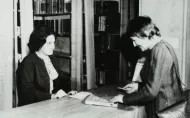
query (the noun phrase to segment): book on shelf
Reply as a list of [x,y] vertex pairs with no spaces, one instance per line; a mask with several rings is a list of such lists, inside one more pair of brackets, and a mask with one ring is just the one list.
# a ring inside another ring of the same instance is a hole
[[40,3],[40,14],[45,14],[46,12],[46,0],[41,0]]
[[99,16],[98,23],[98,30],[99,32],[104,31],[106,31],[106,16]]
[[51,14],[52,12],[52,0],[47,0],[46,5],[46,12],[47,14]]
[[94,21],[95,19],[94,24],[95,22],[95,32],[103,32],[110,33],[119,34],[120,32],[120,14],[118,13],[112,13],[114,14],[102,15],[97,15],[93,16],[95,17]]
[[71,0],[65,0],[64,7],[64,12],[71,12]]
[[59,4],[60,2],[59,7],[59,11],[60,13],[64,13],[64,0],[59,0]]

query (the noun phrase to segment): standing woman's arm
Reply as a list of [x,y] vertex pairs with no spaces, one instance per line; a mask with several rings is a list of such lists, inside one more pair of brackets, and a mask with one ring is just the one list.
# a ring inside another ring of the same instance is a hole
[[144,63],[138,61],[135,67],[135,70],[132,81],[136,81],[141,82],[142,81],[140,77],[140,73],[143,67]]
[[165,46],[161,45],[157,46],[151,51],[151,63],[150,61],[151,66],[147,71],[145,74],[148,74],[147,79],[147,80],[137,92],[131,94],[127,94],[123,97],[123,101],[125,104],[132,105],[146,104],[148,102],[154,99],[157,95],[159,91],[161,84],[161,80],[163,79],[167,79],[168,75],[170,74],[170,70],[172,66],[173,62],[173,59],[169,51]]

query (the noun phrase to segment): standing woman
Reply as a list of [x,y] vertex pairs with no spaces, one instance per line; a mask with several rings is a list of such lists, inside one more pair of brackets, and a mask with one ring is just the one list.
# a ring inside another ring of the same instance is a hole
[[19,66],[17,72],[17,77],[18,99],[18,106],[26,105],[29,104],[49,99],[62,97],[66,95],[65,90],[67,93],[70,89],[70,81],[68,78],[64,78],[59,69],[54,56],[53,55],[53,51],[55,47],[55,36],[53,31],[44,26],[39,26],[41,27],[38,27],[31,33],[30,38],[28,45],[30,52],[23,60],[21,64]]
[[127,105],[146,105],[147,118],[157,118],[156,112],[161,110],[179,101],[184,99],[183,92],[180,79],[178,63],[176,55],[172,47],[168,43],[164,41],[160,34],[159,30],[152,21],[150,17],[146,16],[139,16],[138,18],[134,19],[130,22],[129,31],[128,29],[127,34],[133,42],[133,45],[140,48],[142,51],[146,51],[147,55],[142,69],[140,75],[142,82],[133,82],[129,84],[124,87],[128,93],[124,95],[119,95],[110,100],[112,102],[119,102],[123,103]]

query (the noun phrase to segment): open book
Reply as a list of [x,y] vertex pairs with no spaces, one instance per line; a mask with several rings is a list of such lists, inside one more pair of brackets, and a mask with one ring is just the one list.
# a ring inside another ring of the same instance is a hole
[[93,94],[92,94],[88,96],[84,101],[85,104],[94,105],[100,106],[113,107],[117,107],[118,104],[109,102],[109,99],[111,99],[107,97],[103,97],[97,96]]

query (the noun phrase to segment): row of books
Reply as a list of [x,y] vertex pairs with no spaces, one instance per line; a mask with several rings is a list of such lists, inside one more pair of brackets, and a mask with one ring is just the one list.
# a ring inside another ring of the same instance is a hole
[[106,16],[99,16],[98,19],[98,31],[106,31]]
[[118,13],[114,13],[116,14],[106,15],[95,15],[95,19],[94,24],[95,22],[94,29],[95,27],[95,32],[100,32],[115,33],[119,33],[120,31],[120,14]]
[[53,19],[51,20],[34,20],[34,25],[35,27],[39,25],[44,25],[50,28],[56,32],[58,34],[62,36],[66,35],[70,35],[71,31],[71,23],[70,19]]
[[34,14],[51,14],[66,13],[71,12],[71,0],[34,0],[33,2]]

